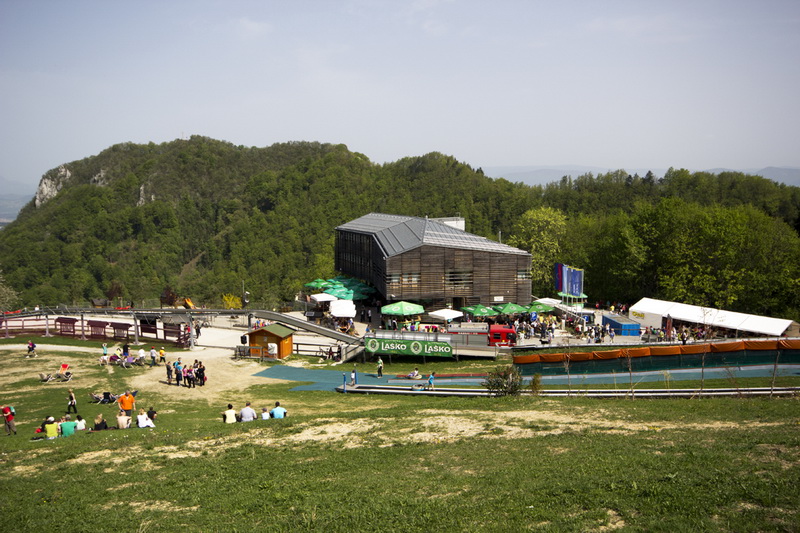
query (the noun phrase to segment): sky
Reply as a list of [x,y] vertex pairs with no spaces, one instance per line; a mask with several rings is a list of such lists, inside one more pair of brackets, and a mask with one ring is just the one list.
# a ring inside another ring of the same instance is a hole
[[761,168],[767,166],[800,166],[800,3],[796,0],[587,1],[479,0],[220,1],[188,0],[120,2],[98,1],[0,0],[0,184],[20,183],[32,192],[47,170],[93,155],[119,142],[160,143],[199,134],[245,146],[267,146],[280,141],[340,142],[378,164],[437,151],[473,166],[590,165],[612,168]]

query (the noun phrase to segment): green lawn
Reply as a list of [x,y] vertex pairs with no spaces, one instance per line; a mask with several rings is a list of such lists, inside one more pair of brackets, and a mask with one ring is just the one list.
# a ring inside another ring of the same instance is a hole
[[[53,441],[30,441],[34,429],[47,414],[63,414],[66,387],[73,386],[79,394],[79,410],[88,418],[102,411],[110,418],[115,408],[85,403],[85,392],[95,387],[118,391],[147,369],[111,373],[86,363],[95,357],[79,352],[45,356],[50,367],[61,361],[83,366],[79,378],[68,384],[40,384],[33,378],[31,362],[0,348],[0,402],[14,404],[19,414],[17,437],[0,437],[0,509],[5,531],[319,531],[794,531],[800,530],[800,404],[797,399],[612,400],[520,398],[480,398],[474,399],[343,395],[332,392],[293,392],[294,383],[263,384],[225,395],[262,407],[280,399],[289,410],[288,419],[229,425],[220,423],[220,399],[190,400],[153,390],[137,397],[140,406],[155,406],[160,412],[155,430],[131,429],[82,434]],[[473,372],[450,362],[451,371]]]

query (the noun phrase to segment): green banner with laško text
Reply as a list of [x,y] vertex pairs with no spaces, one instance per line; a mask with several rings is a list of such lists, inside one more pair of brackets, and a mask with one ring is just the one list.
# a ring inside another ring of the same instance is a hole
[[382,339],[370,338],[365,342],[365,347],[368,352],[386,354],[409,355],[436,357],[453,357],[452,345],[443,342],[408,340]]

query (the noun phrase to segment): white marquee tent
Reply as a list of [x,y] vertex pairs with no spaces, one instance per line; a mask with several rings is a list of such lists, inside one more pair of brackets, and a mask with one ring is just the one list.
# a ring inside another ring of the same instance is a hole
[[629,309],[629,316],[645,327],[662,328],[662,319],[670,317],[676,320],[749,333],[753,333],[772,336],[780,336],[784,334],[791,336],[797,336],[800,332],[800,325],[791,320],[774,318],[728,311],[648,298],[643,298]]

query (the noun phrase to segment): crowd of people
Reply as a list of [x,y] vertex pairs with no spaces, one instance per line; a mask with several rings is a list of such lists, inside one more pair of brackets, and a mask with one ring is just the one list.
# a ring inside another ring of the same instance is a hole
[[179,357],[175,362],[166,364],[167,385],[171,385],[174,376],[175,385],[180,386],[182,385],[188,388],[195,388],[198,386],[204,386],[207,380],[206,368],[201,361],[195,360],[193,364],[183,363]]
[[275,401],[275,405],[271,410],[266,407],[261,408],[260,418],[255,408],[252,407],[251,402],[248,401],[242,409],[238,412],[234,409],[232,404],[227,404],[227,410],[221,413],[222,417],[224,423],[251,422],[259,419],[264,420],[269,420],[270,418],[281,419],[286,417],[288,413],[286,409],[282,407],[279,401]]

